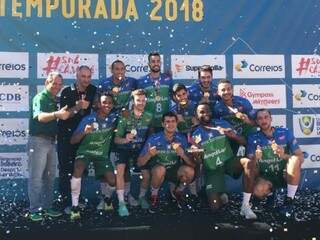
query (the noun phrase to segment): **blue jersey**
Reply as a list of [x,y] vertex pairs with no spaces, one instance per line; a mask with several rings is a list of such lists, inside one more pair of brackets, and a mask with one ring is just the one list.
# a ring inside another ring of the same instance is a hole
[[172,105],[170,111],[183,116],[184,120],[184,122],[179,122],[178,125],[178,130],[184,133],[188,133],[190,131],[193,124],[192,122],[192,118],[195,116],[195,112],[197,105],[195,102],[189,100],[187,104],[185,106],[178,104]]
[[[229,122],[237,132],[240,135],[242,135],[247,136],[251,131],[252,133],[252,127],[236,117],[235,113],[230,109],[228,107],[222,100],[219,100],[216,104],[213,109],[213,117],[216,118],[220,118],[225,120]],[[254,120],[255,118],[255,112],[256,112],[253,108],[250,102],[246,99],[242,97],[238,96],[233,96],[232,101],[233,104],[232,107],[234,110],[245,114],[251,119]]]
[[[197,104],[200,102],[204,95],[204,93],[201,87],[200,82],[198,79],[197,81],[192,84],[192,85],[188,87],[189,97],[189,99]],[[216,102],[220,98],[217,93],[217,87],[212,80],[210,87],[209,105],[214,106]]]
[[173,80],[169,75],[165,74],[161,74],[159,79],[152,79],[149,74],[137,80],[137,87],[146,90],[147,103],[145,109],[146,110],[154,115],[154,120],[152,126],[155,127],[161,127],[161,119],[163,114],[169,111],[169,106],[172,94],[171,92],[173,84]]
[[252,156],[254,155],[258,145],[262,148],[269,146],[271,146],[272,141],[275,141],[275,143],[284,147],[288,150],[291,154],[298,149],[299,149],[299,146],[296,139],[293,135],[293,133],[289,130],[290,129],[277,127],[278,128],[274,128],[273,137],[269,138],[261,131],[256,131],[258,132],[249,135],[247,145],[247,154],[248,156]]
[[274,188],[283,187],[285,183],[284,176],[283,174],[285,170],[287,162],[284,160],[279,158],[279,156],[273,152],[272,143],[274,140],[276,144],[284,147],[285,153],[290,154],[294,153],[299,147],[297,141],[293,135],[292,132],[285,128],[274,128],[274,131],[272,137],[267,137],[261,130],[253,134],[249,135],[247,146],[247,153],[248,157],[253,157],[258,146],[260,146],[262,153],[262,158],[257,161],[260,176],[268,180],[273,183]]
[[165,137],[164,131],[157,133],[150,136],[145,143],[143,148],[140,154],[140,156],[144,156],[148,151],[149,147],[151,147],[155,146],[158,152],[157,155],[150,159],[149,161],[153,161],[162,165],[168,168],[180,163],[180,159],[173,148],[172,144],[175,143],[180,144],[180,146],[185,150],[185,152],[188,147],[188,145],[186,137],[181,133],[176,132],[173,137],[173,139],[170,143]]
[[114,107],[117,111],[128,106],[130,99],[131,92],[136,89],[136,79],[129,77],[125,77],[125,79],[123,79],[119,85],[114,84],[112,75],[111,77],[101,80],[98,86],[98,91],[101,92],[107,91],[113,93],[114,97],[115,105]]

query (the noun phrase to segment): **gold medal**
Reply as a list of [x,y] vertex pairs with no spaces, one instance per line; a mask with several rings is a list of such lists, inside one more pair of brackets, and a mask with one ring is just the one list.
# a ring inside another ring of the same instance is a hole
[[186,102],[188,101],[184,100],[179,103],[182,105],[186,105],[188,103]]
[[210,94],[209,92],[205,92],[204,95],[204,97],[209,98]]
[[200,143],[202,139],[201,140],[201,135],[199,135],[195,136],[195,140],[194,138],[196,144],[199,144]]
[[120,88],[118,87],[113,87],[112,90],[113,93],[118,93],[120,90]]
[[94,130],[98,130],[99,128],[99,124],[97,122],[93,122],[93,125],[92,123]]
[[158,103],[161,99],[161,97],[157,95],[155,98],[155,99]]
[[134,136],[138,135],[137,134],[137,130],[136,129],[132,129],[130,133]]
[[173,149],[176,150],[179,148],[180,144],[178,143],[173,143],[171,144]]

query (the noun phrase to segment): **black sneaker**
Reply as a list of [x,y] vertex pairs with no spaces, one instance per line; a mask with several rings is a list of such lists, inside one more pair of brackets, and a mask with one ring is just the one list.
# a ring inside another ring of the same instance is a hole
[[280,209],[279,212],[284,216],[288,218],[290,218],[292,215],[294,211],[294,199],[291,198],[287,196],[286,197],[284,201],[283,205]]
[[149,210],[150,213],[156,213],[158,210],[159,202],[158,195],[151,195],[151,199],[150,200],[151,204]]

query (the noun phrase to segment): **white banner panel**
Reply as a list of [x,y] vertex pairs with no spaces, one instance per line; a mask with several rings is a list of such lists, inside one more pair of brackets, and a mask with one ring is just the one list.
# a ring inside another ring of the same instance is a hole
[[272,115],[272,126],[277,127],[279,127],[286,128],[287,124],[286,123],[286,115]]
[[296,108],[319,108],[320,106],[320,85],[318,84],[302,84],[300,85],[292,85],[293,103],[293,107]]
[[303,150],[304,156],[304,161],[302,165],[302,168],[320,168],[320,145],[300,145],[302,152]]
[[320,115],[310,114],[301,114],[297,115],[293,115],[293,125],[294,133],[295,137],[300,138],[318,138],[320,135]]
[[6,118],[1,118],[0,121],[0,145],[22,145],[27,143],[28,133],[28,128],[29,128],[28,124],[29,120],[28,119]]
[[28,178],[28,174],[27,170],[28,162],[27,164],[28,158],[27,153],[23,152],[20,153],[0,153],[0,179],[22,178]]
[[292,55],[291,58],[292,74],[292,78],[319,78],[320,76],[320,56],[318,55]]
[[65,79],[76,79],[76,72],[78,68],[82,65],[87,65],[91,69],[92,73],[92,79],[99,79],[99,73],[98,54],[71,53],[38,53],[37,58],[37,77],[40,79],[46,78],[51,71],[56,71],[60,72]]
[[28,78],[29,76],[29,53],[25,52],[0,52],[0,78]]
[[233,55],[233,78],[285,78],[285,64],[284,55]]
[[1,85],[0,90],[0,112],[15,111],[29,111],[29,86],[19,85]]
[[210,65],[213,71],[213,78],[219,79],[226,78],[226,64],[225,55],[171,55],[171,70],[173,75],[173,79],[181,79],[185,80],[190,79],[198,79],[198,68],[204,65]]
[[[107,54],[106,57],[106,76],[108,77],[112,76],[111,69],[111,64],[116,60],[120,60],[124,62],[126,71],[126,76],[135,78],[139,78],[148,74],[149,73],[148,60],[148,55],[138,54]],[[163,55],[161,55],[161,70],[163,73]]]
[[277,108],[285,108],[287,107],[286,98],[286,89],[285,85],[235,85],[234,88],[234,95],[237,95],[245,98],[249,100],[255,109],[264,108],[272,109]]

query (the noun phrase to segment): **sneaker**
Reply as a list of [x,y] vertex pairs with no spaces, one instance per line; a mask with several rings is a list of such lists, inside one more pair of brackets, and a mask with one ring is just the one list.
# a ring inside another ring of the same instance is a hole
[[70,219],[71,221],[78,220],[81,218],[80,212],[80,208],[79,206],[75,207],[74,206],[71,208],[70,215]]
[[104,201],[104,205],[103,209],[106,211],[113,211],[114,209],[112,202],[113,201],[109,198],[105,198]]
[[226,193],[222,193],[220,196],[221,201],[223,205],[227,204],[229,202],[228,195]]
[[242,205],[241,208],[240,215],[245,217],[247,219],[257,219],[257,218],[256,214],[252,211],[251,206],[250,204],[244,204],[246,205]]
[[139,206],[139,203],[130,193],[128,197],[128,202],[130,206],[135,207]]
[[123,217],[125,216],[129,216],[129,212],[126,206],[125,202],[119,202],[118,212],[119,216]]
[[59,211],[52,208],[48,208],[50,209],[46,209],[44,212],[46,213],[44,214],[50,217],[58,217],[62,216],[62,213]]
[[149,209],[150,214],[151,213],[155,213],[158,209],[159,202],[158,195],[151,195],[151,205]]
[[43,220],[43,216],[42,212],[33,212],[35,213],[30,213],[29,217],[31,221],[32,220],[34,222],[42,221]]
[[139,200],[139,205],[140,205],[142,209],[149,209],[150,208],[150,204],[148,202],[145,197],[140,197]]
[[291,197],[286,197],[284,201],[284,203],[282,207],[281,207],[279,212],[284,216],[290,218],[292,216],[294,209],[293,210],[294,204],[294,199],[290,198]]

